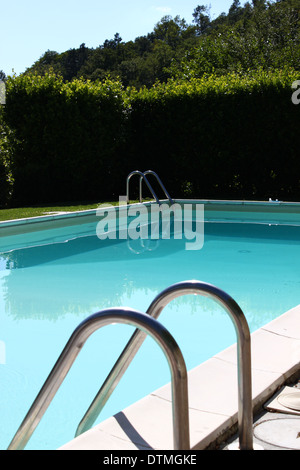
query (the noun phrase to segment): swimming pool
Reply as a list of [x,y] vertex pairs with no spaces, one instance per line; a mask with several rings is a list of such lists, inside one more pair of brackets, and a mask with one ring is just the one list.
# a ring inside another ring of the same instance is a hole
[[[145,311],[158,293],[171,284],[188,279],[196,279],[211,283],[226,291],[238,302],[246,317],[252,332],[299,303],[300,271],[300,204],[268,204],[217,202],[207,202],[205,207],[204,246],[198,251],[186,251],[184,240],[176,239],[153,241],[141,244],[139,240],[99,240],[96,235],[96,226],[99,220],[93,212],[65,216],[45,218],[2,225],[0,241],[0,308],[1,322],[0,345],[0,449],[6,448],[33,401],[69,337],[80,321],[98,310],[115,306],[125,306]],[[131,335],[134,328],[122,325],[113,325],[102,329],[89,339],[26,448],[31,449],[54,449],[71,439],[85,411]],[[236,341],[235,333],[230,320],[220,307],[208,299],[197,296],[186,296],[174,300],[163,312],[159,319],[170,331],[180,345],[189,370]],[[171,380],[169,370],[161,352],[151,339],[147,339],[104,409],[98,421],[106,418]]]

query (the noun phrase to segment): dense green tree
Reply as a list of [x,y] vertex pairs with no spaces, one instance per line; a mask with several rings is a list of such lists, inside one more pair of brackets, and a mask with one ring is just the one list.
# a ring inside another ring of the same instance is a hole
[[195,29],[188,25],[185,20],[177,16],[174,19],[170,16],[164,16],[161,20],[154,28],[154,40],[160,40],[164,42],[174,49],[176,49],[182,42],[186,36],[186,32],[192,32],[194,35]]
[[267,8],[267,4],[266,0],[252,0],[253,7],[257,9],[265,9]]
[[238,0],[234,0],[230,8],[229,7],[228,17],[229,23],[232,24],[236,23],[242,16],[243,12],[240,1]]
[[200,5],[195,8],[195,9],[193,13],[193,21],[196,25],[197,35],[201,35],[207,32],[209,29],[211,21],[210,16],[209,10],[210,10],[208,6]]
[[70,49],[67,53],[63,55],[62,62],[62,69],[65,80],[72,80],[72,78],[77,77],[80,70],[84,64],[87,60],[89,55],[89,51],[85,44],[81,44],[78,49]]

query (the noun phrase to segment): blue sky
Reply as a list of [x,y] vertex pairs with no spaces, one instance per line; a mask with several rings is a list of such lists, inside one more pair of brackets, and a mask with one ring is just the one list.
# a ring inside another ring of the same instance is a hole
[[0,9],[1,13],[0,69],[10,76],[14,71],[17,75],[23,72],[42,56],[45,51],[49,50],[63,52],[71,48],[77,48],[84,42],[87,47],[95,48],[102,44],[107,39],[112,39],[117,31],[125,42],[153,31],[154,26],[163,16],[168,15],[174,17],[178,15],[192,25],[194,9],[199,5],[210,5],[212,19],[224,11],[226,13],[234,0],[164,0],[39,0],[14,0],[12,1],[3,1]]

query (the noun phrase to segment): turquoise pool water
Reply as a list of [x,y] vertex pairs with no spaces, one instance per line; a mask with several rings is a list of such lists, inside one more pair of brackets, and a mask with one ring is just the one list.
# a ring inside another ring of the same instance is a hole
[[[158,293],[171,284],[185,280],[195,279],[214,284],[227,292],[240,304],[252,332],[300,303],[300,215],[294,212],[268,215],[255,208],[247,212],[242,208],[223,207],[211,211],[209,206],[205,210],[204,245],[200,251],[186,251],[184,240],[159,240],[141,244],[140,240],[99,240],[96,235],[97,218],[93,216],[62,219],[49,225],[43,223],[12,225],[7,232],[1,232],[0,243],[0,448],[5,450],[74,329],[87,316],[99,310],[116,306],[125,306],[145,311]],[[72,439],[78,424],[98,389],[133,332],[133,327],[122,325],[112,325],[101,329],[89,339],[28,444],[26,449],[54,449]],[[159,319],[171,332],[182,349],[189,370],[235,342],[236,338],[233,326],[227,314],[211,300],[198,296],[185,296],[175,300],[164,310]],[[98,421],[103,420],[168,382],[171,377],[164,356],[153,340],[147,339],[104,409]]]

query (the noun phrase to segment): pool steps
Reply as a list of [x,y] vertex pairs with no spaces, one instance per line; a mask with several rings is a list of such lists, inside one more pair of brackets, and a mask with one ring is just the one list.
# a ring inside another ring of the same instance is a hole
[[[170,286],[157,295],[145,313],[156,319],[157,319],[167,305],[173,300],[178,297],[186,295],[201,295],[207,297],[216,302],[226,311],[231,319],[236,331],[238,348],[238,400],[239,408],[238,412],[239,420],[239,435],[240,447],[243,449],[253,449],[252,423],[251,376],[251,356],[250,333],[247,321],[242,311],[237,303],[225,292],[213,285],[199,281],[193,280],[176,283]],[[145,336],[140,330],[136,330],[127,344],[92,403],[79,425],[76,434],[76,436],[88,429],[93,425],[105,405],[111,394],[121,379],[134,357],[145,338]]]

